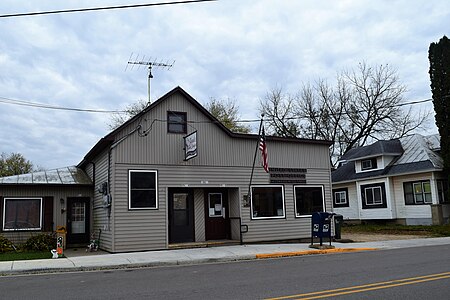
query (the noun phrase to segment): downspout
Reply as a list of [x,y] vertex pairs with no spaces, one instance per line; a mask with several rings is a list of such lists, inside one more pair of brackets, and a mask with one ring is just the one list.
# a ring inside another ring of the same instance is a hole
[[94,188],[94,192],[95,190],[95,181],[96,183],[95,177],[95,173],[96,169],[95,169],[96,167],[95,162],[91,161],[87,163],[92,165],[92,180]]

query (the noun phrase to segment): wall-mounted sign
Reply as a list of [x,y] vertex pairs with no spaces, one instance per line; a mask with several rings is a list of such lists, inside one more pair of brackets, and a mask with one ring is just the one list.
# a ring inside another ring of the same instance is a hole
[[194,132],[184,137],[184,142],[185,158],[184,160],[186,161],[193,158],[197,156],[198,152],[197,151],[197,131]]
[[270,183],[306,183],[306,177],[307,169],[295,168],[269,168],[270,178]]

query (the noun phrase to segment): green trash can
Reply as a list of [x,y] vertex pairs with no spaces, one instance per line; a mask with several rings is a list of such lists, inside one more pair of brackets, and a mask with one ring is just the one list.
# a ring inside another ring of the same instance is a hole
[[336,214],[333,216],[334,220],[335,232],[334,238],[337,239],[341,239],[341,230],[343,223],[343,216],[338,214]]

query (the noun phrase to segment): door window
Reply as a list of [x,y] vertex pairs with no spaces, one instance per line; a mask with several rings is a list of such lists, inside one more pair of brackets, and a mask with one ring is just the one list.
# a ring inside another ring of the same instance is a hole
[[85,233],[86,208],[86,203],[84,202],[74,202],[72,205],[72,209],[71,213],[72,217],[72,226],[71,224],[72,233],[75,234]]
[[188,194],[186,193],[174,193],[173,196],[173,219],[174,225],[179,226],[184,226],[189,224],[188,212],[189,212],[187,208]]
[[222,193],[210,193],[208,194],[209,212],[209,217],[223,217],[222,202]]

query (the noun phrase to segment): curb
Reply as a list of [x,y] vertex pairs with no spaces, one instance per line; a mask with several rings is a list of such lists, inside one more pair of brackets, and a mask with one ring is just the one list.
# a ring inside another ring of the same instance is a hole
[[281,257],[299,256],[306,255],[337,253],[352,252],[369,251],[378,250],[378,248],[336,248],[334,249],[312,250],[299,251],[291,252],[282,252],[263,254],[256,254],[256,259],[276,258]]
[[149,262],[137,262],[125,264],[122,263],[118,264],[91,266],[77,266],[75,265],[71,267],[42,267],[16,270],[12,269],[6,271],[0,271],[0,277],[4,276],[33,274],[44,273],[73,272],[109,270],[124,269],[131,269],[146,268],[168,266],[175,266],[200,264],[211,263],[216,263],[233,262],[249,260],[262,259],[277,258],[295,256],[350,252],[371,251],[380,249],[378,248],[337,248],[333,249],[310,250],[287,252],[279,252],[263,254],[251,254],[236,256],[217,257],[213,258],[187,259],[164,260]]

